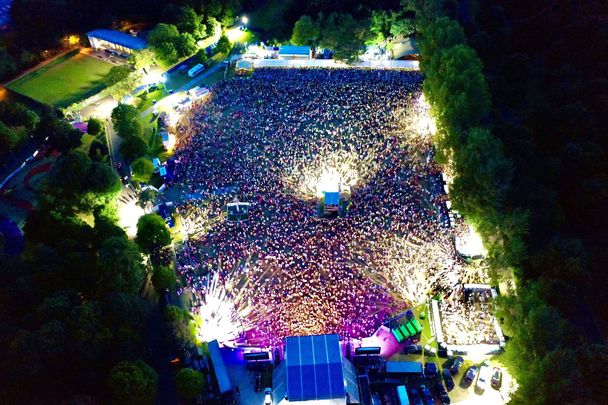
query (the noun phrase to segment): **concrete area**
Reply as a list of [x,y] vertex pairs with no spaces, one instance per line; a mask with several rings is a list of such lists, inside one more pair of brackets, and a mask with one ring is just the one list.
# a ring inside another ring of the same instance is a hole
[[245,364],[241,358],[237,357],[236,352],[233,352],[229,349],[222,349],[222,355],[226,364],[230,378],[234,386],[238,388],[237,404],[244,405],[263,405],[264,393],[263,392],[255,392],[255,372],[247,370]]

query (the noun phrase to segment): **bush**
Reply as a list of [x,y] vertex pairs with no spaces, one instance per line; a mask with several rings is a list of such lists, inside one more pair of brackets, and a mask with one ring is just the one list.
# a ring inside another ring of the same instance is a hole
[[154,271],[152,278],[152,282],[155,288],[160,291],[170,290],[174,288],[177,281],[174,271],[170,267],[164,266],[158,266]]
[[132,177],[134,181],[145,183],[149,182],[154,172],[154,166],[149,158],[141,157],[134,161],[131,165],[132,173]]
[[90,118],[88,122],[87,131],[88,134],[96,136],[97,135],[101,134],[103,130],[103,125],[101,121],[95,118]]
[[126,160],[131,161],[146,155],[148,149],[147,145],[144,140],[135,136],[131,136],[126,138],[123,142],[120,147],[120,151],[123,156]]

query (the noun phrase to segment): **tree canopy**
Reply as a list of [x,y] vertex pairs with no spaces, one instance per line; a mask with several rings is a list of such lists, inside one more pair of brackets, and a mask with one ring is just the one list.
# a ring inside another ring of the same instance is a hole
[[176,375],[175,379],[177,391],[181,399],[186,401],[193,400],[197,396],[203,393],[206,384],[206,380],[201,372],[188,368],[182,368]]
[[163,218],[156,214],[147,214],[140,217],[137,224],[137,233],[136,242],[144,252],[151,253],[158,249],[168,245],[171,243],[171,236],[169,231]]
[[318,45],[321,34],[321,30],[318,22],[314,20],[309,16],[304,15],[295,23],[291,39],[291,43],[295,45],[302,46],[306,45],[314,47]]
[[133,362],[125,361],[119,363],[111,369],[107,381],[107,387],[113,402],[119,404],[152,404],[156,402],[157,391],[158,375],[149,365],[142,361],[138,360]]
[[154,172],[154,166],[149,158],[141,157],[134,161],[131,165],[132,171],[132,177],[134,181],[145,183],[149,182]]

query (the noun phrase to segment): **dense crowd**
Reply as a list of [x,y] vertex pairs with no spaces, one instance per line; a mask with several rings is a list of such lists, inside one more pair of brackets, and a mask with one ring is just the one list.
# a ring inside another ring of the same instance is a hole
[[465,292],[459,289],[457,293],[453,294],[452,299],[443,300],[440,305],[441,319],[442,330],[446,341],[453,345],[494,344],[499,343],[493,312],[491,290]]
[[[193,292],[195,305],[204,305],[211,276],[218,274],[227,298],[233,300],[241,329],[258,331],[246,337],[277,345],[284,336],[335,332],[344,337],[368,336],[389,316],[436,291],[449,291],[464,279],[464,271],[454,252],[442,187],[433,187],[440,175],[433,162],[431,140],[402,118],[413,110],[420,96],[421,76],[418,72],[389,70],[319,69],[257,69],[253,77],[220,82],[213,90],[210,101],[193,107],[181,125],[176,155],[178,162],[174,187],[182,187],[185,200],[178,209],[191,236],[177,257],[185,289]],[[315,187],[328,169],[337,173],[338,183],[351,186],[352,204],[340,218],[329,219],[319,216]],[[236,200],[252,203],[248,220],[241,222],[225,221],[226,203]]]

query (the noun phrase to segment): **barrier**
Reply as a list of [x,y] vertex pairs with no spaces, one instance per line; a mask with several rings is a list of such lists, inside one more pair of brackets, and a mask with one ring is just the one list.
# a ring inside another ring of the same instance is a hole
[[293,60],[267,59],[256,59],[252,61],[255,68],[304,68],[308,67],[313,68],[345,68],[390,69],[419,70],[419,61],[405,61],[399,60],[375,61],[359,62],[351,65],[336,61],[332,59]]

